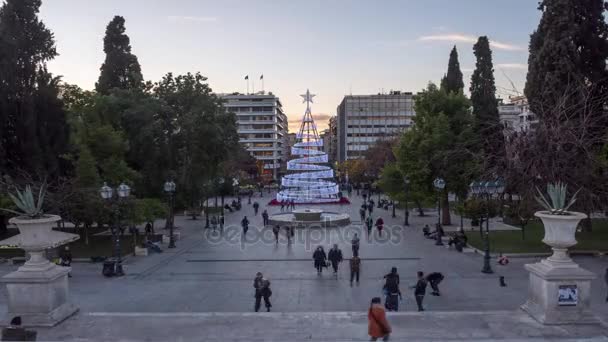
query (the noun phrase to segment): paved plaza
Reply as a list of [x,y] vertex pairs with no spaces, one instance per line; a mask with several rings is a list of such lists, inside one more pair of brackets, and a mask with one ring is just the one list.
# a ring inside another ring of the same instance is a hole
[[[70,299],[82,310],[76,317],[51,330],[42,330],[49,339],[61,339],[62,334],[83,330],[94,332],[97,325],[110,320],[121,321],[123,325],[139,316],[152,327],[163,321],[162,315],[169,315],[176,324],[195,324],[197,317],[212,317],[212,313],[225,313],[246,321],[252,319],[250,314],[239,314],[253,311],[253,278],[258,270],[271,280],[273,313],[265,318],[302,320],[313,312],[327,312],[327,320],[354,321],[363,335],[365,323],[364,313],[372,296],[381,296],[383,277],[394,265],[399,270],[404,298],[394,324],[412,325],[412,319],[440,320],[451,312],[474,316],[481,311],[495,312],[516,311],[526,298],[528,274],[522,264],[533,262],[538,258],[513,258],[508,266],[492,265],[496,274],[481,274],[482,257],[474,253],[459,253],[454,250],[433,245],[435,241],[423,238],[421,228],[424,224],[432,225],[438,218],[432,210],[427,217],[410,216],[410,226],[403,227],[403,211],[393,218],[390,211],[374,208],[373,217],[382,216],[386,225],[384,236],[379,238],[375,229],[370,238],[360,224],[358,211],[362,198],[353,194],[352,205],[332,205],[316,206],[328,211],[349,213],[353,221],[349,227],[318,229],[297,229],[294,242],[288,244],[283,230],[280,242],[276,245],[270,227],[262,228],[261,211],[266,208],[270,214],[280,211],[280,207],[265,207],[272,195],[265,193],[263,198],[253,197],[262,206],[257,216],[245,197],[242,210],[226,214],[226,224],[222,233],[204,228],[204,219],[193,220],[179,215],[175,219],[181,235],[174,250],[164,248],[164,253],[126,259],[126,276],[120,278],[104,278],[101,274],[101,264],[75,263],[70,284]],[[342,264],[337,278],[327,269],[320,277],[313,268],[312,251],[318,245],[323,245],[327,251],[334,243],[338,243],[346,259],[352,256],[350,240],[355,232],[361,236],[360,256],[363,260],[360,285],[349,286],[348,260]],[[441,284],[442,297],[425,297],[426,316],[417,316],[411,285],[415,285],[415,277],[418,270],[426,272],[442,272],[446,278]],[[604,322],[608,322],[608,305],[605,301],[606,289],[601,276],[608,263],[607,257],[577,257],[575,261],[600,276],[593,283],[592,309]],[[246,239],[242,239],[240,221],[245,214],[250,220],[250,229]],[[475,325],[469,325],[471,336],[483,326],[493,326],[475,321]],[[6,293],[1,289],[0,311],[6,312]],[[0,267],[1,276],[17,267],[3,263]],[[475,338],[492,339],[491,329]],[[499,287],[498,276],[505,276],[507,287]],[[247,340],[246,326],[240,326],[243,340]],[[535,335],[507,335],[503,338],[531,337]],[[348,318],[338,315],[342,311]],[[80,336],[85,339],[95,335]]]

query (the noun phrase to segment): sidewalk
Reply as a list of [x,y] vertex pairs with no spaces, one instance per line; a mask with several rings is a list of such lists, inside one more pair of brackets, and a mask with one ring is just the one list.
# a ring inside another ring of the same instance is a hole
[[[46,341],[184,341],[368,341],[367,328],[367,317],[365,312],[253,313],[115,313],[94,312],[79,314],[56,328],[38,330],[38,339]],[[608,331],[605,326],[595,325],[569,326],[543,326],[521,311],[488,311],[484,312],[435,312],[413,313],[389,313],[388,318],[393,330],[391,337],[393,341],[534,341],[608,341]]]

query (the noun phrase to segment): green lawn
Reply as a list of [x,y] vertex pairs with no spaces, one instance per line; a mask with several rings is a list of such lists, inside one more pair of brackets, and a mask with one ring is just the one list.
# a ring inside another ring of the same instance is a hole
[[[492,253],[527,253],[550,252],[550,248],[541,242],[544,235],[544,229],[542,223],[540,221],[528,223],[525,232],[525,239],[522,239],[522,231],[506,231],[490,232],[490,248]],[[602,219],[593,220],[593,227],[592,232],[576,232],[577,245],[573,246],[570,250],[608,251],[608,220]],[[483,249],[484,243],[478,231],[467,231],[468,240],[471,245],[479,249]]]

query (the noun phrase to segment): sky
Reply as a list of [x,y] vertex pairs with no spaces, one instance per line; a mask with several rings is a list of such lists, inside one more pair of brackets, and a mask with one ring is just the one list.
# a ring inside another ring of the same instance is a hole
[[526,75],[529,37],[538,24],[540,17],[536,0],[312,0],[306,1],[267,0],[43,0],[40,17],[54,33],[59,56],[48,64],[51,72],[63,76],[63,81],[93,90],[104,57],[103,38],[107,24],[116,14],[124,17],[133,52],[138,57],[145,80],[158,81],[166,73],[202,72],[216,93],[247,92],[245,75],[249,75],[251,92],[263,89],[259,76],[264,74],[264,89],[279,96],[290,121],[290,131],[296,130],[306,107],[299,95],[305,93],[307,88],[316,95],[312,109],[320,129],[324,128],[345,95],[374,94],[395,90],[419,92],[431,81],[437,83],[446,71],[449,53],[454,44],[457,48],[467,90],[475,63],[472,47],[478,36],[486,35],[491,39],[498,95],[504,98],[524,88]]

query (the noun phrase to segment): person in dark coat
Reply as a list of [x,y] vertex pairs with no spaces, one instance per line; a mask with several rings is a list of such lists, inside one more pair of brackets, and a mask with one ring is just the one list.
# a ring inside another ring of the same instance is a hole
[[[604,279],[605,277],[605,282],[608,289],[608,269],[607,267],[605,273]],[[608,291],[607,289],[607,293],[606,302],[608,302]]]
[[249,225],[249,221],[245,215],[241,222],[242,227],[243,231],[243,234],[246,235],[249,228],[248,225]]
[[427,282],[429,283],[433,291],[432,291],[431,295],[438,296],[440,296],[438,285],[444,278],[443,274],[442,274],[438,272],[429,273],[426,277]]
[[417,271],[418,280],[415,286],[412,286],[413,289],[415,289],[414,294],[415,294],[416,302],[418,307],[418,311],[424,311],[424,309],[422,305],[424,297],[426,292],[427,282],[422,271]]
[[328,255],[328,259],[331,263],[335,274],[337,275],[339,263],[343,262],[343,258],[342,251],[339,249],[337,244],[334,244],[333,248],[329,251]]
[[279,239],[280,226],[276,225],[272,228],[273,233],[275,237],[275,243],[277,243],[278,245]]
[[362,222],[364,221],[366,216],[366,212],[365,207],[364,209],[363,207],[359,209],[360,217]]
[[358,256],[359,255],[353,255],[353,256],[350,260],[350,284],[352,287],[353,280],[356,280],[358,286],[359,282],[359,276],[360,272],[361,260]]
[[280,211],[283,212],[285,208],[286,202],[285,200],[281,200],[280,204],[281,206]]
[[257,216],[259,208],[259,204],[257,201],[253,203],[254,212],[254,216],[255,215]]
[[264,226],[267,226],[269,223],[269,215],[267,211],[268,210],[264,210],[262,213],[263,223]]
[[387,310],[392,311],[398,311],[399,300],[403,297],[402,296],[399,286],[400,282],[400,278],[396,267],[391,268],[391,272],[384,276],[385,282],[383,289],[385,296],[385,306]]
[[253,285],[255,289],[255,312],[258,312],[261,305],[261,299],[264,298],[265,306],[268,312],[272,306],[270,302],[270,297],[272,294],[270,287],[270,281],[264,278],[262,273],[258,272],[255,277]]
[[293,198],[291,201],[291,209],[294,210],[295,210],[295,201]]
[[352,250],[353,255],[357,255],[359,254],[360,240],[357,233],[355,233],[353,239],[351,240]]
[[318,246],[314,253],[313,254],[314,266],[317,270],[318,274],[321,274],[323,269],[326,265],[327,256],[322,246]]
[[384,223],[382,218],[380,216],[376,221],[376,228],[378,229],[379,235],[380,236],[382,235],[383,227]]

